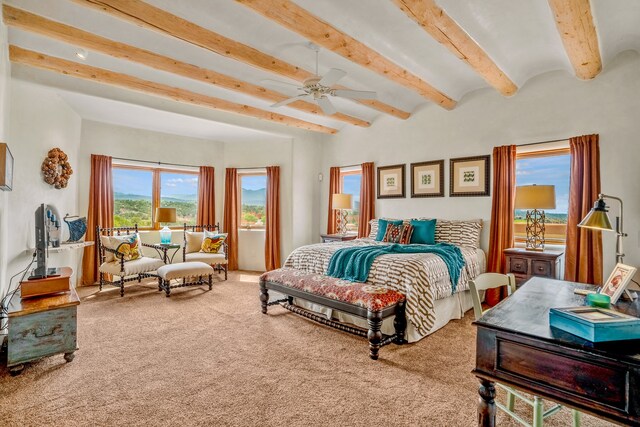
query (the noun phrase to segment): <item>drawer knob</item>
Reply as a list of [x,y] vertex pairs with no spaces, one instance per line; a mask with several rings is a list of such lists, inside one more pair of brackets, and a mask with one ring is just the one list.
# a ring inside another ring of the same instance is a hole
[[546,269],[542,266],[538,266],[538,271],[542,271],[541,272],[545,270]]

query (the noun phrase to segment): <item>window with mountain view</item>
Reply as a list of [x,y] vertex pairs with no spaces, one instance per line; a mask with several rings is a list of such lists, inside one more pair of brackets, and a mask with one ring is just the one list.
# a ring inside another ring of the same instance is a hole
[[192,225],[196,225],[198,189],[198,175],[188,173],[168,172],[162,171],[160,174],[160,207],[170,207],[176,209],[176,222],[161,225],[174,226],[181,226],[185,223]]
[[355,170],[347,170],[341,171],[340,176],[341,193],[346,194],[352,194],[352,209],[348,211],[347,220],[347,231],[352,232],[357,232],[358,230],[360,199],[360,187],[362,175],[361,169]]
[[[138,225],[139,228],[153,228],[153,214],[155,210],[154,200],[160,200],[160,207],[176,207],[176,223],[162,225],[181,227],[184,223],[195,224],[197,207],[198,174],[180,171],[169,171],[165,169],[118,166],[114,166],[112,170],[114,195],[114,227]],[[160,193],[154,196],[154,189]]]
[[266,196],[267,178],[266,173],[256,174],[239,174],[240,194],[240,228],[249,229],[264,229],[266,221]]
[[[568,206],[570,167],[570,155],[567,150],[559,154],[550,155],[543,152],[539,153],[529,153],[517,156],[516,165],[516,185],[554,185],[556,196],[556,209],[550,210],[545,210],[545,239],[547,243],[564,243],[566,236],[566,230]],[[526,210],[515,210],[514,232],[516,241],[524,241],[526,237]]]

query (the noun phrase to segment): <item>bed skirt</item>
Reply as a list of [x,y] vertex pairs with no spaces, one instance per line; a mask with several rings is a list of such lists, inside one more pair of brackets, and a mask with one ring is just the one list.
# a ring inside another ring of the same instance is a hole
[[[452,319],[461,319],[464,315],[464,313],[473,307],[470,290],[459,292],[449,297],[435,301],[434,305],[435,321],[433,326],[430,331],[423,335],[418,332],[411,322],[408,322],[405,338],[408,342],[416,342],[443,327]],[[325,315],[329,319],[337,320],[343,323],[349,323],[365,329],[368,328],[367,321],[339,311],[331,309],[312,303],[298,299],[294,299],[294,304],[309,310]],[[395,332],[393,324],[394,317],[390,317],[384,320],[381,330],[383,334],[391,335]]]

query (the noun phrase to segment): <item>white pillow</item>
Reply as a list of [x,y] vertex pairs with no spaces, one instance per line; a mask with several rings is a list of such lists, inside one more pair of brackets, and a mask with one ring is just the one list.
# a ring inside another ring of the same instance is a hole
[[201,248],[204,237],[204,232],[190,232],[185,232],[186,242],[186,253],[199,252]]

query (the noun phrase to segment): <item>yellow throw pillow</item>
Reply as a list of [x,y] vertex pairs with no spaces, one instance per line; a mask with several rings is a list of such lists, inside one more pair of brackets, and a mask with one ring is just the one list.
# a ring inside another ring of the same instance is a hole
[[141,243],[140,237],[138,233],[124,236],[112,236],[110,239],[112,245],[117,252],[115,255],[117,259],[124,259],[124,261],[130,261],[142,258]]
[[201,247],[201,252],[208,253],[221,253],[222,251],[223,243],[228,235],[214,232],[205,231],[204,236]]

